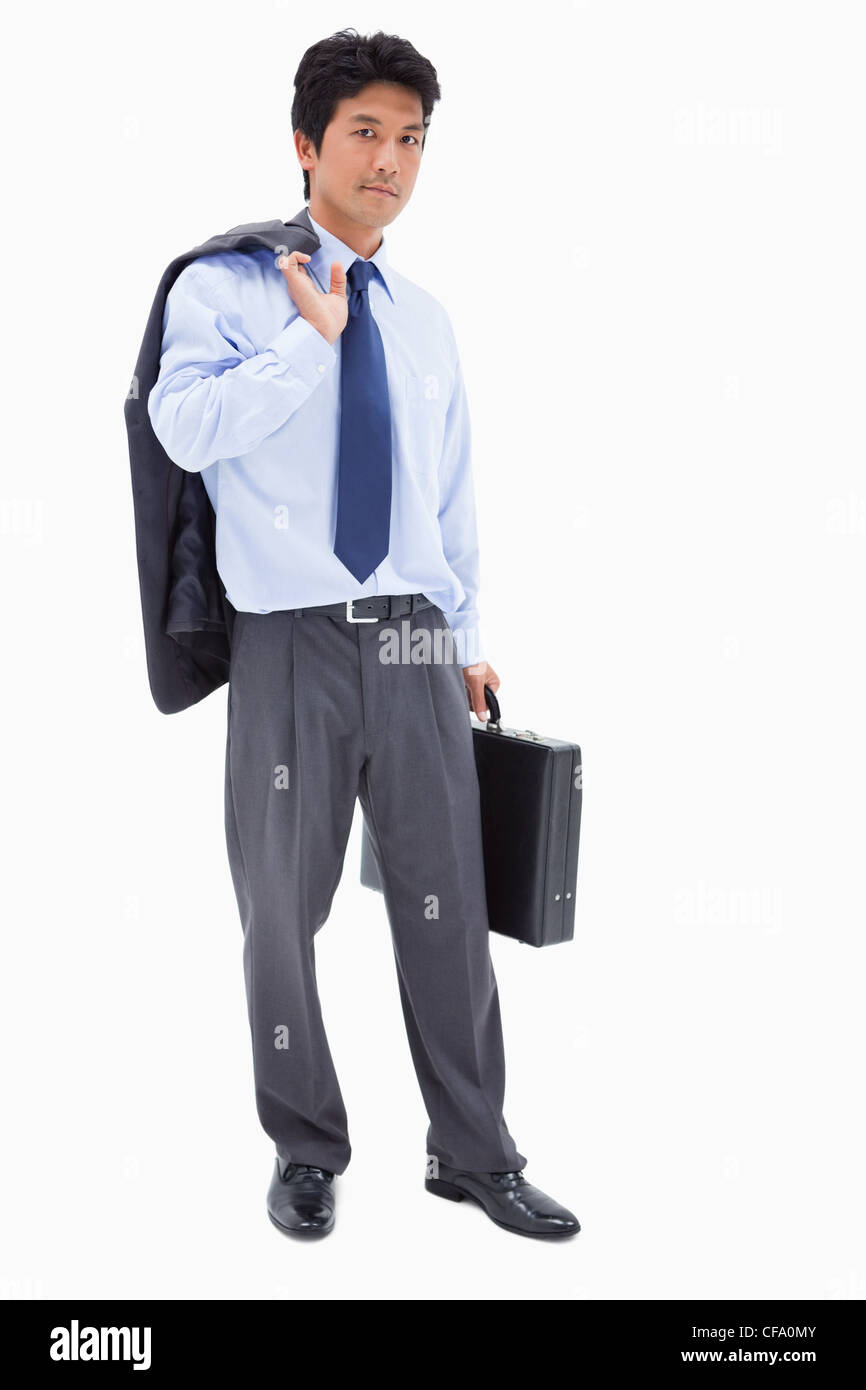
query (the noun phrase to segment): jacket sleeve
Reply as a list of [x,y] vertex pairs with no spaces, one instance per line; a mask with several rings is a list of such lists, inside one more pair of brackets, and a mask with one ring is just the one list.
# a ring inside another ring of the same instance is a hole
[[189,472],[201,471],[218,460],[245,455],[285,423],[333,368],[338,357],[333,346],[299,313],[260,353],[253,353],[241,327],[193,263],[183,270],[168,293],[164,313],[160,372],[148,398],[148,413],[154,431],[169,458]]
[[462,667],[486,660],[479,622],[478,597],[480,578],[476,512],[471,460],[471,429],[468,402],[459,356],[457,356],[451,395],[447,412],[442,455],[439,468],[439,505],[438,516],[445,557],[464,588],[464,596],[456,610],[444,613],[454,635],[458,658]]

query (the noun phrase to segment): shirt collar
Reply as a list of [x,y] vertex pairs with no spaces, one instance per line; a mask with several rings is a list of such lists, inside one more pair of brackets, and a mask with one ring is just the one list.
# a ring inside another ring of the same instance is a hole
[[[311,217],[308,206],[306,210],[310,222],[319,239],[321,244],[308,263],[324,293],[328,293],[330,285],[330,265],[335,260],[339,261],[347,273],[352,263],[359,258],[356,252]],[[395,277],[387,261],[386,248],[386,237],[383,230],[380,244],[376,251],[368,260],[377,267],[390,298],[395,303]]]

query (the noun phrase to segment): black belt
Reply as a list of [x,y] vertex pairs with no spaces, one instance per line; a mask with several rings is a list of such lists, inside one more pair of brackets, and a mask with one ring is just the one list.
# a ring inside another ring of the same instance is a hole
[[343,602],[288,610],[295,616],[319,615],[333,617],[341,617],[350,622],[366,622],[404,615],[435,605],[431,600],[421,593],[394,595],[372,595]]

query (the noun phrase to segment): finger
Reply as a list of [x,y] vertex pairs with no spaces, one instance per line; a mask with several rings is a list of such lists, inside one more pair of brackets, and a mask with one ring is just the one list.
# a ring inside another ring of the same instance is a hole
[[467,684],[470,697],[471,708],[478,718],[483,720],[488,718],[488,713],[483,687],[483,677],[472,677]]
[[342,265],[339,261],[334,261],[331,266],[330,292],[345,297],[347,280],[345,271]]
[[302,263],[310,260],[310,255],[297,250],[285,255],[281,255],[279,259],[280,268],[284,270],[296,271],[300,271]]

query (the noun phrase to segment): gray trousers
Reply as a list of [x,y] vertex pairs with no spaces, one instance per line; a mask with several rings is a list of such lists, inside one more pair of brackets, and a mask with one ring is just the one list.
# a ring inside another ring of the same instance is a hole
[[[281,1158],[343,1173],[351,1156],[346,1113],[324,1028],[316,982],[314,937],[330,915],[358,796],[374,842],[394,948],[401,1002],[413,1062],[429,1120],[426,1152],[464,1170],[505,1171],[525,1166],[503,1118],[505,1066],[498,991],[490,954],[482,850],[479,791],[464,681],[453,643],[443,611],[436,606],[370,624],[280,610],[264,614],[238,612],[232,642],[226,751],[225,820],[229,861],[243,928],[243,956],[258,1116]],[[424,630],[429,636],[415,639],[416,660],[384,661],[381,634],[387,629],[394,641]]]

